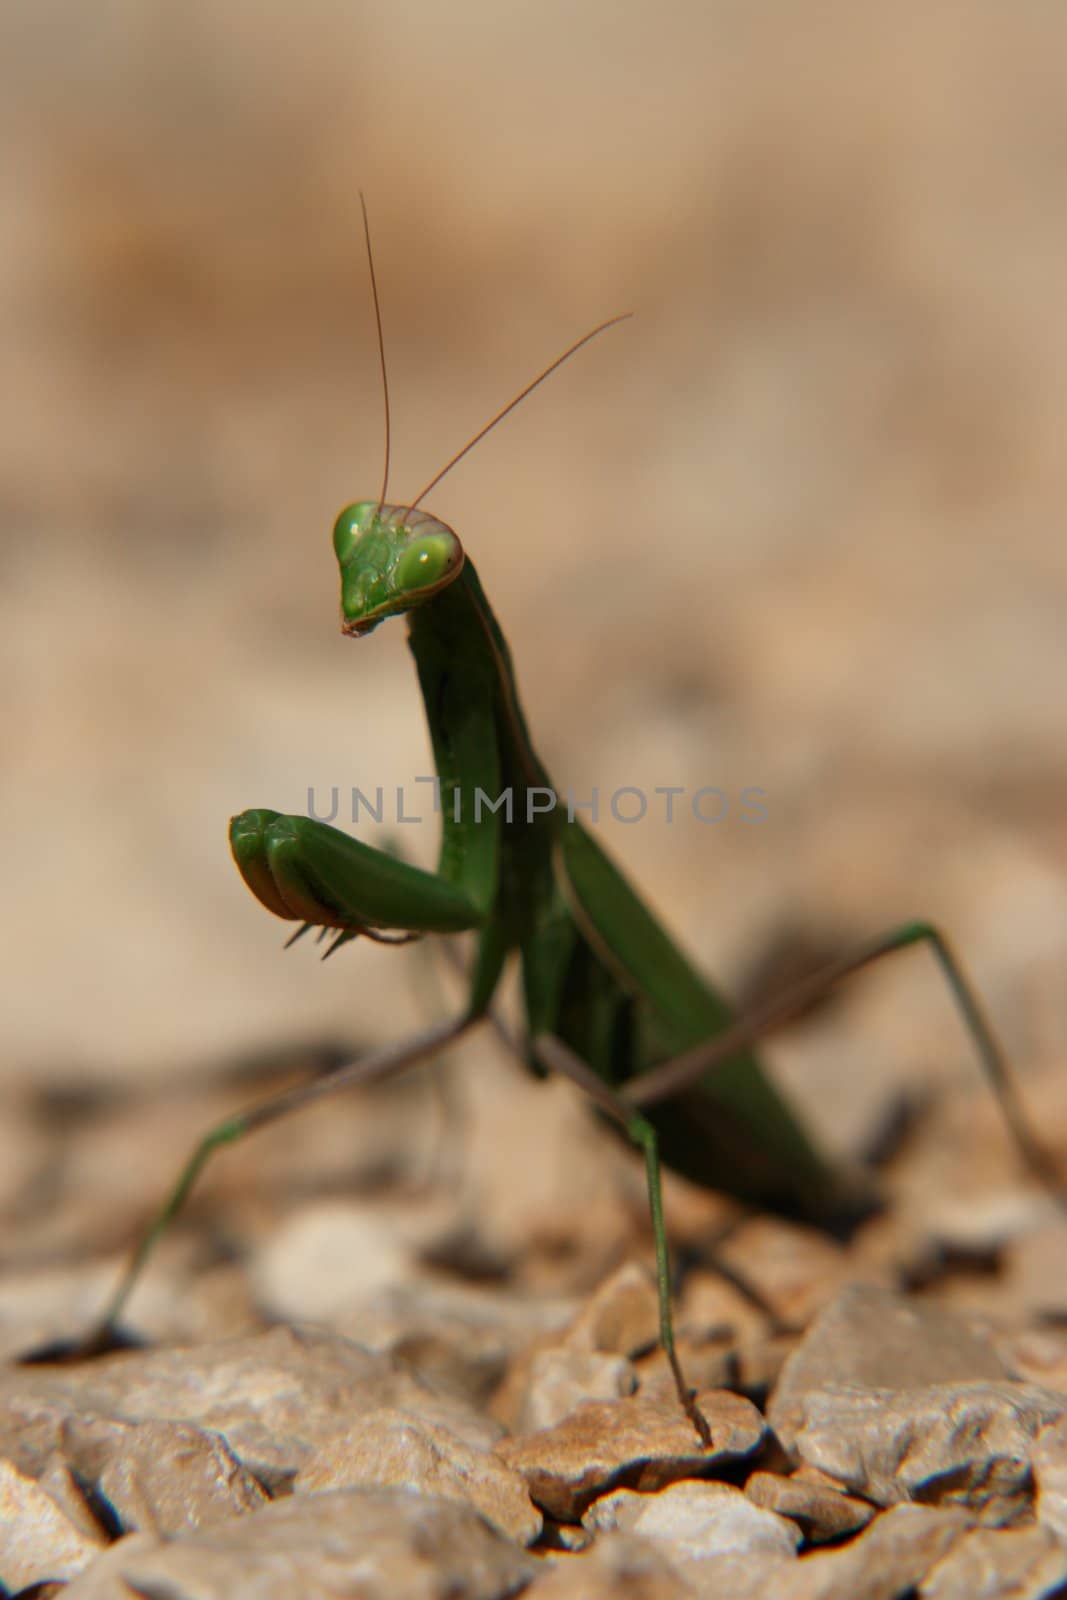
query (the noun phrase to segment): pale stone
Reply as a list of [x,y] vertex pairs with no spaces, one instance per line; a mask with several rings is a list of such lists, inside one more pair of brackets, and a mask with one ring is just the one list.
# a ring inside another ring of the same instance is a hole
[[1067,1417],[1062,1417],[1042,1429],[1034,1440],[1030,1457],[1037,1488],[1037,1500],[1036,1507],[1038,1520],[1067,1543]]
[[798,1336],[786,1334],[751,1338],[741,1341],[736,1349],[734,1386],[753,1397],[768,1395],[781,1376],[785,1363],[798,1346]]
[[1002,1334],[996,1338],[996,1348],[1011,1377],[1067,1393],[1067,1338],[1061,1329],[1038,1327]]
[[820,1483],[798,1473],[787,1477],[760,1471],[752,1474],[745,1482],[745,1493],[754,1504],[795,1521],[808,1543],[817,1544],[840,1539],[865,1527],[875,1515],[875,1508],[865,1501],[846,1495],[832,1482]]
[[[113,1509],[123,1531],[143,1530],[161,1534],[175,1534],[220,1517],[247,1513],[266,1503],[268,1498],[258,1481],[242,1466],[219,1434],[180,1423],[160,1421],[126,1426],[107,1424],[106,1456],[95,1478],[96,1487]],[[70,1452],[75,1465],[92,1457],[82,1444]]]
[[[269,1238],[252,1263],[252,1283],[264,1306],[279,1319],[331,1323],[377,1292],[411,1277],[415,1254],[378,1208],[338,1200],[318,1202],[298,1208]],[[352,1265],[352,1271],[338,1270],[345,1262]]]
[[73,1578],[93,1562],[107,1543],[103,1530],[94,1537],[73,1521],[40,1484],[20,1472],[10,1461],[0,1460],[0,1579],[11,1593],[47,1580]]
[[[967,1530],[970,1518],[958,1509],[943,1510],[911,1505],[899,1506],[878,1516],[862,1534],[841,1548],[808,1554],[783,1570],[772,1587],[761,1593],[776,1600],[903,1600]],[[722,1600],[760,1600],[760,1591],[740,1591],[734,1596],[723,1595]]]
[[[422,1280],[414,1283],[392,1283],[367,1298],[354,1310],[333,1320],[334,1330],[372,1350],[392,1353],[414,1366],[423,1381],[454,1394],[483,1409],[502,1381],[513,1372],[536,1338],[553,1341],[575,1314],[572,1300],[519,1296],[514,1287]],[[511,1427],[515,1418],[500,1411],[501,1420]]]
[[659,1307],[655,1277],[647,1267],[635,1262],[627,1262],[601,1283],[584,1304],[562,1341],[574,1349],[614,1354],[631,1357],[655,1345],[659,1339]]
[[536,1351],[531,1358],[526,1372],[526,1388],[515,1423],[515,1433],[527,1433],[554,1426],[585,1401],[617,1399],[634,1393],[638,1383],[637,1373],[627,1357],[562,1347],[550,1347]]
[[584,1403],[556,1426],[522,1438],[503,1441],[498,1448],[500,1455],[523,1474],[533,1498],[545,1511],[562,1520],[577,1519],[593,1499],[616,1486],[652,1490],[683,1477],[709,1475],[724,1464],[744,1458],[758,1448],[766,1434],[764,1421],[752,1403],[725,1391],[710,1391],[699,1394],[698,1403],[711,1430],[712,1446],[705,1450],[678,1403],[662,1403],[637,1397],[617,1401]]
[[918,1589],[922,1600],[1047,1600],[1054,1595],[1061,1595],[1067,1585],[1067,1548],[1047,1528],[1032,1526],[1009,1530],[978,1529],[963,1536],[926,1576]]
[[1067,1309],[1067,1219],[1062,1210],[1051,1207],[1046,1199],[1046,1205],[1052,1214],[1043,1226],[1032,1228],[1016,1241],[1008,1259],[1004,1293],[1019,1320],[1061,1321]]
[[695,1581],[690,1568],[722,1555],[760,1554],[788,1558],[793,1557],[802,1537],[794,1524],[753,1504],[742,1491],[731,1485],[684,1479],[648,1496],[624,1489],[611,1492],[594,1503],[586,1513],[582,1524],[603,1531],[628,1531],[655,1541],[678,1569]]
[[522,1591],[539,1569],[534,1561],[467,1506],[398,1489],[347,1489],[283,1498],[243,1517],[231,1518],[165,1540],[141,1533],[120,1540],[64,1592],[64,1600],[114,1600],[129,1592],[178,1600],[292,1600],[295,1595],[356,1595],[365,1600],[500,1600]]
[[[739,1388],[737,1350],[718,1342],[697,1342],[685,1335],[676,1339],[676,1352],[686,1383],[690,1388],[703,1390]],[[639,1381],[639,1388],[643,1397],[665,1401],[678,1394],[673,1372],[662,1345],[657,1347],[635,1360],[634,1365]]]
[[587,1552],[554,1560],[552,1567],[528,1590],[529,1600],[693,1600],[704,1591],[695,1589],[670,1562],[654,1541],[614,1531],[601,1536]]
[[270,1488],[286,1487],[315,1449],[350,1426],[354,1416],[395,1405],[439,1423],[474,1445],[491,1446],[501,1428],[460,1400],[429,1390],[396,1358],[371,1352],[335,1334],[281,1326],[265,1334],[147,1352],[122,1352],[76,1367],[11,1370],[0,1377],[0,1448],[30,1472],[54,1450],[65,1409],[131,1422],[165,1419],[186,1422],[220,1434],[243,1466]]
[[244,1468],[219,1434],[184,1423],[151,1420],[135,1423],[69,1409],[62,1405],[20,1396],[0,1416],[0,1427],[22,1469],[44,1482],[58,1469],[76,1473],[78,1482],[88,1486],[107,1503],[116,1524],[125,1533],[139,1528],[170,1534],[216,1516],[245,1512],[265,1502],[267,1495],[255,1478]]
[[402,1487],[468,1504],[508,1536],[522,1544],[530,1544],[541,1532],[543,1518],[532,1503],[523,1478],[494,1453],[475,1448],[444,1428],[402,1410],[384,1409],[359,1418],[348,1430],[325,1443],[302,1468],[293,1485],[296,1494],[351,1487]]
[[791,1329],[805,1326],[845,1285],[861,1275],[877,1279],[885,1275],[879,1268],[858,1262],[842,1245],[820,1231],[765,1214],[755,1214],[745,1218],[716,1249],[716,1259],[760,1299],[780,1326]]
[[687,1274],[680,1291],[675,1320],[677,1334],[689,1333],[695,1337],[719,1339],[733,1343],[745,1343],[765,1336],[769,1325],[767,1315],[730,1280],[706,1267],[700,1267]]
[[113,1521],[108,1514],[110,1508],[90,1504],[89,1495],[95,1496],[95,1485],[74,1473],[69,1463],[56,1454],[46,1463],[43,1473],[33,1475],[41,1488],[48,1494],[60,1509],[91,1541],[97,1542],[102,1534],[113,1535]]
[[586,1549],[593,1543],[594,1535],[580,1524],[560,1522],[546,1516],[539,1544],[539,1550],[573,1553],[580,1552]]
[[768,1420],[788,1449],[804,1422],[807,1397],[827,1385],[852,1385],[884,1390],[910,1389],[929,1385],[1006,1377],[1006,1371],[990,1340],[954,1313],[864,1283],[847,1286],[816,1318],[796,1350],[786,1361],[768,1408]]
[[1033,1489],[1029,1455],[1035,1437],[1045,1425],[1067,1413],[1067,1397],[1032,1386],[1007,1381],[949,1384],[899,1391],[830,1386],[806,1397],[806,1420],[794,1443],[800,1457],[851,1490],[884,1505],[910,1500],[968,1507],[985,1523],[1000,1526],[1029,1512]]

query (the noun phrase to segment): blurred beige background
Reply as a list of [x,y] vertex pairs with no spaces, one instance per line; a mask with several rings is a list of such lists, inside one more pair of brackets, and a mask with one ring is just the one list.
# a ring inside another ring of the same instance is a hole
[[[227,856],[226,819],[253,803],[303,810],[307,786],[398,784],[429,768],[421,708],[401,626],[355,644],[339,637],[329,527],[341,503],[378,492],[383,426],[357,191],[367,192],[383,301],[394,408],[393,498],[406,499],[515,390],[583,329],[621,309],[638,315],[569,365],[436,492],[430,506],[464,537],[509,636],[538,745],[560,784],[765,788],[766,824],[654,822],[604,831],[671,926],[723,980],[739,984],[783,932],[843,942],[920,912],[954,929],[1020,1060],[1049,1059],[1067,1028],[1067,748],[1064,741],[1067,434],[1067,19],[1047,4],[649,4],[205,3],[43,1],[0,14],[0,293],[4,891],[2,1055],[7,1073],[169,1075],[283,1038],[389,1038],[417,1022],[404,954],[363,947],[320,967],[309,945],[282,956],[283,928],[254,905]],[[946,1001],[918,958],[849,998],[845,1040],[783,1046],[782,1063],[816,1098],[827,1052],[909,1073],[971,1069]],[[407,830],[428,863],[437,843],[430,826]]]

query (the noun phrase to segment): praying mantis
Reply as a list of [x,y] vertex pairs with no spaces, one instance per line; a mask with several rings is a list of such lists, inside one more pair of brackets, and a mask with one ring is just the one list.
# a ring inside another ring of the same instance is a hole
[[331,1092],[373,1082],[434,1056],[488,1018],[502,973],[512,956],[521,962],[526,1061],[533,1069],[563,1072],[580,1085],[644,1156],[656,1258],[661,1339],[681,1402],[703,1442],[711,1438],[675,1352],[660,1169],[663,1162],[696,1183],[825,1224],[853,1218],[870,1202],[870,1185],[833,1167],[753,1054],[754,1043],[849,975],[896,951],[926,944],[941,968],[1026,1161],[1050,1182],[1052,1166],[1026,1125],[1001,1049],[979,1000],[940,930],[918,920],[893,929],[741,1020],[683,955],[588,828],[568,809],[538,756],[526,724],[508,642],[455,531],[419,506],[445,473],[560,364],[621,318],[612,318],[578,340],[494,417],[407,506],[388,503],[389,405],[381,314],[364,208],[386,419],[385,468],[380,496],[346,506],[335,520],[333,542],[340,569],[343,632],[362,639],[390,617],[405,616],[436,763],[442,832],[437,871],[424,871],[313,818],[256,807],[233,817],[228,831],[233,858],[246,885],[266,909],[299,929],[333,933],[331,951],[360,936],[384,943],[465,933],[475,936],[465,1002],[455,1016],[230,1118],[204,1135],[139,1245],[98,1327],[98,1343],[113,1329],[156,1241],[175,1217],[213,1151]]

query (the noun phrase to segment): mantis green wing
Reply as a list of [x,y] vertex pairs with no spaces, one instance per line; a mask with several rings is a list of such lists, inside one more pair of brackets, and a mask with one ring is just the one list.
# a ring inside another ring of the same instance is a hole
[[[863,1204],[852,1178],[839,1177],[822,1156],[753,1053],[747,1049],[708,1072],[672,1100],[645,1111],[657,1132],[662,1160],[694,1182],[824,1223]],[[585,940],[633,1000],[632,1044],[621,1073],[618,1055],[602,1060],[603,1076],[619,1085],[666,1059],[723,1033],[735,1020],[732,1010],[682,954],[599,844],[577,823],[563,823],[559,830],[558,869],[564,893]]]

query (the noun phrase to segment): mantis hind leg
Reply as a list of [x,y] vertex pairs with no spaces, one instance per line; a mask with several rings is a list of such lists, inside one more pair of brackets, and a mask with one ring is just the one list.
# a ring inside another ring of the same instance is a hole
[[343,1064],[308,1083],[297,1085],[221,1122],[203,1136],[185,1162],[167,1198],[143,1234],[113,1294],[95,1328],[66,1355],[99,1353],[114,1346],[116,1325],[157,1243],[183,1208],[209,1159],[217,1150],[338,1090],[380,1081],[437,1054],[481,1020],[480,1014],[467,1012],[357,1060]]
[[771,1002],[748,1013],[718,1036],[627,1082],[621,1094],[631,1108],[649,1107],[689,1087],[768,1034],[795,1019],[844,980],[892,954],[920,945],[926,945],[935,957],[976,1050],[980,1067],[998,1102],[1006,1126],[1025,1166],[1053,1194],[1060,1206],[1067,1206],[1067,1193],[1059,1167],[1037,1137],[1023,1107],[1008,1059],[975,989],[944,934],[932,922],[914,921],[898,926],[791,987]]
[[945,936],[931,923],[915,921],[899,926],[797,984],[764,1007],[745,1016],[715,1038],[631,1080],[616,1093],[561,1040],[549,1033],[539,1034],[530,1042],[534,1054],[545,1067],[568,1076],[620,1125],[644,1154],[656,1255],[661,1341],[675,1380],[679,1398],[704,1443],[710,1442],[707,1425],[683,1376],[675,1347],[671,1302],[668,1246],[663,1214],[658,1143],[654,1127],[639,1111],[693,1086],[708,1073],[754,1045],[762,1037],[802,1015],[811,1004],[847,978],[891,954],[919,945],[928,945],[937,960],[975,1046],[982,1070],[997,1098],[1008,1129],[1025,1165],[1053,1194],[1061,1206],[1067,1204],[1067,1194],[1055,1163],[1036,1137],[1022,1107],[1007,1058],[974,989]]

